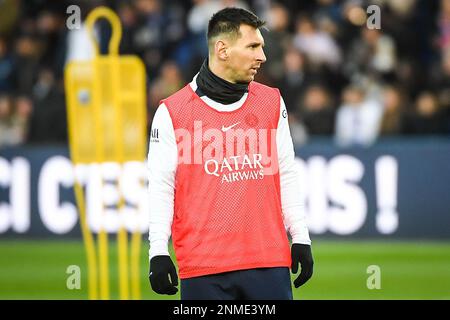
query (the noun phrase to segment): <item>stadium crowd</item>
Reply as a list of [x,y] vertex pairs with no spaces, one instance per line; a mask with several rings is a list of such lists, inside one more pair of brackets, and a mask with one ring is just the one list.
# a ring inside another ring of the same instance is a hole
[[[425,0],[315,0],[307,1],[285,0],[194,0],[70,1],[32,0],[2,0],[0,4],[0,146],[42,143],[67,143],[67,127],[63,75],[66,61],[84,57],[89,50],[83,43],[82,30],[70,30],[66,25],[68,5],[79,5],[83,19],[96,6],[105,5],[114,9],[121,19],[123,33],[120,49],[121,54],[136,54],[143,60],[147,70],[148,106],[148,123],[149,127],[159,101],[179,89],[195,75],[207,54],[206,31],[208,20],[213,13],[226,6],[237,6],[250,9],[267,21],[267,29],[263,30],[267,61],[255,80],[280,88],[288,109],[291,132],[295,143],[302,144],[316,136],[330,136],[341,146],[370,146],[381,137],[389,136],[434,135],[450,136],[450,0],[429,1]],[[369,29],[366,23],[371,14],[366,11],[372,3],[380,7],[381,28]],[[107,22],[98,24],[101,52],[106,53],[110,32]]]

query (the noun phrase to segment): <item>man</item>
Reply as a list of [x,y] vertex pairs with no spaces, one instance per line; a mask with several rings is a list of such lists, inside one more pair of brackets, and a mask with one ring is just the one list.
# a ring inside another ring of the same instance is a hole
[[[149,249],[150,263],[149,279],[154,292],[173,295],[177,292],[178,279],[175,267],[169,255],[168,242],[171,235],[178,265],[181,282],[181,299],[292,299],[289,268],[296,274],[301,263],[301,273],[294,282],[295,287],[301,286],[312,276],[313,264],[309,235],[299,194],[298,175],[294,160],[294,151],[288,125],[286,108],[278,90],[253,81],[258,70],[266,60],[263,50],[264,40],[259,29],[265,23],[244,9],[226,8],[213,15],[208,26],[208,38],[209,56],[192,82],[176,93],[161,102],[153,120],[148,159],[150,204]],[[286,229],[291,234],[293,244],[290,249]]]

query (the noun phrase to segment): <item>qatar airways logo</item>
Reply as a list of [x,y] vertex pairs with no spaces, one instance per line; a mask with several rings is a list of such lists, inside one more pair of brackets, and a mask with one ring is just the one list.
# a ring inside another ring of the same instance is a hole
[[261,163],[262,155],[260,154],[252,154],[254,155],[234,156],[222,159],[224,160],[220,164],[217,160],[211,159],[207,160],[204,165],[204,169],[207,174],[216,176],[221,178],[221,183],[249,180],[256,180],[264,178],[264,168]]
[[266,175],[272,175],[278,173],[278,164],[276,140],[276,129],[258,129],[254,128],[247,122],[237,122],[221,124],[218,128],[211,128],[208,124],[201,121],[194,121],[193,131],[181,128],[176,129],[175,133],[178,149],[178,164],[201,165],[206,173],[221,178],[222,183],[244,180],[261,179]]

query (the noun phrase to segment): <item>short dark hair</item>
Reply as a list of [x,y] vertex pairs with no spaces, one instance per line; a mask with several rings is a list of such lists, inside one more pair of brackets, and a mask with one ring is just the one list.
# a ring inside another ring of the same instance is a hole
[[247,10],[240,8],[231,7],[227,7],[217,12],[213,15],[209,21],[207,34],[208,44],[212,38],[220,34],[226,33],[238,36],[241,23],[254,27],[256,29],[258,29],[265,25],[265,21],[261,20],[253,13]]

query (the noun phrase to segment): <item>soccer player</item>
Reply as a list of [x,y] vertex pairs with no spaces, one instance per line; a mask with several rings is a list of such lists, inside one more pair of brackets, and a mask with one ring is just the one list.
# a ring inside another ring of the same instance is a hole
[[[293,299],[289,268],[296,274],[300,262],[301,270],[293,285],[297,288],[309,280],[313,272],[313,261],[311,243],[299,194],[299,179],[294,160],[294,149],[289,130],[286,107],[278,90],[253,81],[254,77],[266,59],[263,49],[264,41],[260,29],[265,23],[251,12],[236,8],[226,8],[213,15],[208,26],[209,55],[198,73],[189,84],[160,103],[152,124],[148,159],[150,204],[149,249],[150,264],[149,279],[152,288],[156,293],[174,295],[178,290],[178,276],[168,250],[168,243],[171,235],[179,270],[181,299]],[[286,230],[293,240],[291,248]]]

